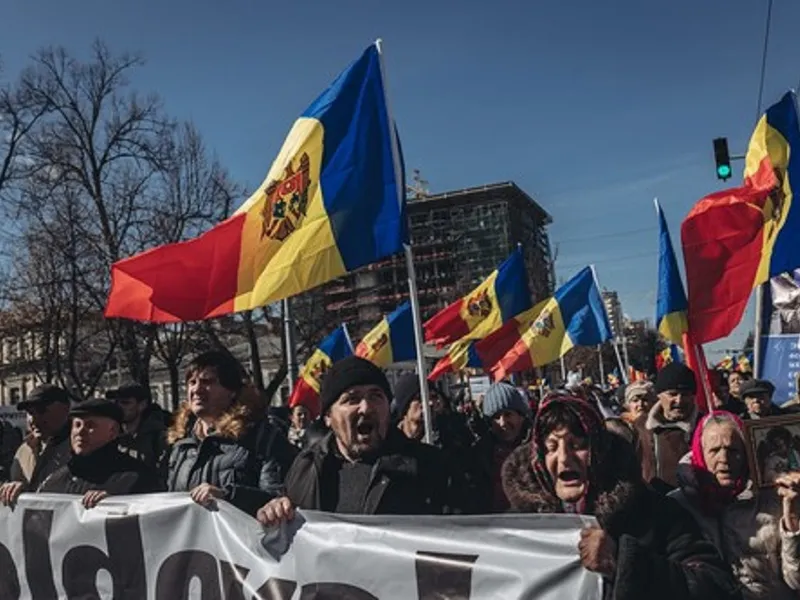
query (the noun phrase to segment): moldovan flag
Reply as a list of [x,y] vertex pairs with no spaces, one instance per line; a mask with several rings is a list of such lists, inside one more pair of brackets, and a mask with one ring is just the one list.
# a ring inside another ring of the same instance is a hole
[[163,246],[115,263],[112,267],[112,286],[104,315],[153,322],[193,321],[257,307],[301,293],[377,260],[401,252],[407,239],[403,197],[402,165],[395,168],[378,48],[372,45],[323,92],[294,124],[263,184],[230,218],[194,240]]
[[680,353],[677,345],[671,344],[666,348],[665,348],[658,353],[655,358],[656,369],[660,371],[663,368],[668,364],[673,363],[682,363]]
[[507,321],[531,308],[531,296],[529,291],[522,249],[518,247],[489,277],[467,295],[448,306],[424,323],[425,341],[442,347],[462,339],[479,340],[496,331]]
[[467,368],[482,368],[482,363],[477,353],[474,340],[462,340],[452,344],[449,349],[447,354],[439,360],[428,377],[428,381],[434,381],[447,373],[456,373],[462,371]]
[[410,304],[407,300],[393,312],[385,317],[368,333],[364,337],[356,348],[356,355],[372,362],[376,365],[384,368],[394,363],[416,359],[416,351],[414,333],[413,317]]
[[683,337],[688,329],[687,312],[688,304],[684,288],[664,214],[656,199],[655,203],[659,224],[659,255],[658,278],[658,292],[656,306],[656,322],[659,333],[666,339],[674,344],[683,344]]
[[336,362],[353,354],[352,345],[345,326],[341,325],[322,341],[314,352],[306,362],[294,387],[289,402],[289,408],[293,408],[298,405],[302,405],[308,408],[312,415],[312,419],[316,419],[320,413],[320,387],[322,378],[329,368]]
[[800,267],[800,208],[794,200],[793,186],[800,186],[800,134],[794,94],[789,92],[760,119],[752,136],[747,154],[744,186],[715,193],[701,200],[691,211],[681,226],[689,297],[688,321],[694,342],[699,344],[726,337],[740,322],[753,289],[773,276]]
[[574,346],[595,346],[613,337],[605,308],[591,268],[586,267],[555,292],[554,296],[539,303],[531,309],[516,316],[493,334],[475,345],[482,363],[496,381],[504,378],[510,373],[528,370],[557,360]]

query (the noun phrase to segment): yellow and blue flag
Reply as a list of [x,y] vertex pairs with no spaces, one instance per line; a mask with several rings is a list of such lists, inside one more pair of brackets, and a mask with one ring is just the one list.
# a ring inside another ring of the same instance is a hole
[[478,286],[467,295],[454,302],[429,319],[424,325],[425,340],[440,347],[462,340],[479,340],[498,330],[501,326],[517,315],[531,308],[532,304],[522,249],[518,247],[507,259]]
[[392,128],[386,104],[379,49],[373,44],[310,105],[295,122],[260,188],[228,219],[194,240],[163,246],[112,264],[112,286],[104,315],[153,322],[194,321],[259,307],[303,292],[373,262],[401,252],[408,241],[402,161],[398,142],[394,158]]
[[675,344],[683,344],[683,336],[688,330],[687,310],[688,306],[687,299],[679,270],[670,235],[663,211],[656,199],[655,203],[659,224],[659,252],[658,289],[656,305],[656,322],[659,333],[666,339]]
[[410,304],[407,300],[393,312],[385,317],[368,333],[364,337],[356,348],[356,355],[372,362],[378,366],[385,368],[394,363],[416,359],[416,351],[414,334],[413,317]]
[[529,310],[516,316],[493,334],[476,344],[477,353],[485,369],[491,373],[496,381],[502,379],[509,373],[524,371],[555,361],[575,346],[594,346],[613,338],[605,307],[595,280],[593,269],[586,267],[555,292],[554,296],[539,303]]
[[341,325],[322,341],[306,362],[294,387],[289,402],[289,407],[292,408],[297,405],[302,405],[308,408],[314,419],[320,414],[320,387],[322,378],[334,363],[353,354],[352,344],[345,325]]

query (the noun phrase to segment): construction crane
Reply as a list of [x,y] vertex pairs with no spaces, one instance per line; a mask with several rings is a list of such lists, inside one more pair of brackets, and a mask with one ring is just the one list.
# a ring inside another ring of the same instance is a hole
[[412,183],[406,185],[407,196],[411,199],[420,199],[429,196],[428,181],[422,178],[421,173],[419,169],[414,169],[413,172]]

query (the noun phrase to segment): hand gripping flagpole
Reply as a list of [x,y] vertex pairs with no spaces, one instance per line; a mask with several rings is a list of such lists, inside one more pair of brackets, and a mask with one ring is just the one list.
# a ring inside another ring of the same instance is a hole
[[[412,250],[410,244],[404,244],[405,256],[408,275],[409,292],[414,328],[416,353],[417,357],[417,369],[420,382],[420,394],[423,407],[423,413],[425,428],[424,443],[433,444],[433,433],[431,407],[427,382],[427,371],[423,351],[424,351],[423,332],[416,277]],[[405,200],[405,182],[399,180],[402,176],[402,170],[394,120],[389,99],[387,79],[382,48],[382,40],[378,39],[375,43],[378,53],[387,114],[390,132],[391,147],[396,181],[397,199],[401,207]]]

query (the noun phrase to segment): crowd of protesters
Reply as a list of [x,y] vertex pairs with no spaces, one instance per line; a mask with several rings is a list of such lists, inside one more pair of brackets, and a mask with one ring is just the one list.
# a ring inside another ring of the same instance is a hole
[[800,475],[788,461],[769,488],[757,486],[748,465],[743,421],[787,413],[773,403],[774,385],[739,374],[715,375],[712,413],[697,411],[695,374],[683,364],[669,364],[650,382],[634,382],[613,393],[573,380],[540,398],[505,382],[493,383],[478,406],[462,397],[455,401],[431,384],[432,444],[426,444],[419,377],[402,376],[392,388],[383,370],[356,356],[336,362],[324,377],[320,391],[321,416],[302,404],[283,414],[268,408],[268,400],[250,383],[240,364],[226,352],[209,352],[196,357],[186,369],[186,400],[173,416],[151,403],[146,388],[128,384],[106,394],[106,398],[73,403],[65,390],[50,384],[37,387],[18,407],[28,414],[28,435],[23,439],[4,428],[0,440],[0,503],[12,507],[23,492],[79,494],[88,510],[108,496],[184,490],[197,503],[210,508],[219,498],[252,515],[268,528],[294,518],[297,508],[345,514],[424,515],[522,513],[572,513],[596,517],[596,525],[583,529],[578,547],[582,566],[603,576],[608,598],[790,598],[800,596]]

